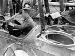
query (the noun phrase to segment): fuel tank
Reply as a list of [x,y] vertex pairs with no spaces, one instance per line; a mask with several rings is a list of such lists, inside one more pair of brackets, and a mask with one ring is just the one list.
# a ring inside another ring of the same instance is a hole
[[75,45],[75,27],[73,26],[66,25],[68,26],[64,25],[60,25],[62,26],[57,25],[56,26],[48,27],[44,34],[42,36],[44,39],[48,41],[52,44],[64,47],[69,48],[73,48],[74,51],[75,49],[74,50]]

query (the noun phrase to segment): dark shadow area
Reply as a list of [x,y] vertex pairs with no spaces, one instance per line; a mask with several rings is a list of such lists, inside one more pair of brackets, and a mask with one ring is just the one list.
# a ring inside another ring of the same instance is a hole
[[73,44],[74,44],[73,40],[66,36],[58,34],[48,34],[46,37],[46,38],[54,40],[61,43],[66,45]]
[[19,30],[20,29],[14,30],[12,29],[16,29],[15,28],[9,25],[8,24],[8,28],[9,34],[13,35],[17,37],[19,37],[21,35],[27,35],[30,31],[32,28],[33,27],[29,26],[23,29]]

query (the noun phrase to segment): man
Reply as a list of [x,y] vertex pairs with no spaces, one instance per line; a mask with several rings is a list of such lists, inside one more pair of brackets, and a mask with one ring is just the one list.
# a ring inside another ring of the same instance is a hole
[[65,11],[60,14],[69,22],[67,23],[70,23],[71,25],[75,25],[75,9],[72,10],[66,11]]
[[[34,26],[37,25],[30,16],[32,16],[34,14],[30,15],[30,13],[33,9],[31,9],[31,7],[28,4],[25,4],[25,8],[22,9],[22,14],[19,14],[14,17],[14,20],[12,20],[12,23],[11,22],[9,22],[9,26],[8,26],[9,33],[12,34],[18,37],[19,35],[24,34],[26,35]],[[15,29],[17,29],[16,31]],[[14,24],[12,25],[12,24]],[[15,23],[16,23],[16,24]],[[12,27],[13,26],[13,27]]]

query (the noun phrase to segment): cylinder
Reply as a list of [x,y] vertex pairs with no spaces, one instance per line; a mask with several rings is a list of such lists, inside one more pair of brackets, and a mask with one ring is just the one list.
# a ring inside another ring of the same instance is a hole
[[44,0],[45,7],[46,9],[46,13],[50,13],[49,5],[48,0]]
[[8,0],[0,0],[0,10],[2,15],[4,15],[5,12],[7,12]]
[[2,8],[3,0],[0,0],[0,15],[2,12]]
[[59,0],[60,4],[60,10],[61,12],[64,11],[64,0]]

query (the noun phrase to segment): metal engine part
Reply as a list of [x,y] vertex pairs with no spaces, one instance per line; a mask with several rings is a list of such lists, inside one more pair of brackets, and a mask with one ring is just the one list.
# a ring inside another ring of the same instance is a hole
[[43,38],[50,43],[53,43],[51,44],[59,46],[62,47],[60,46],[68,48],[69,47],[73,47],[75,44],[75,39],[73,35],[72,37],[72,35],[67,33],[63,31],[50,30],[47,30],[41,37]]

